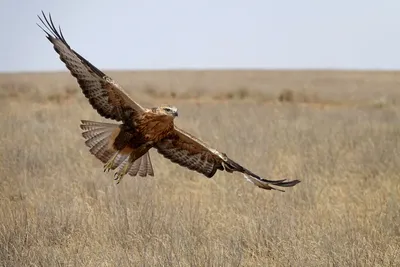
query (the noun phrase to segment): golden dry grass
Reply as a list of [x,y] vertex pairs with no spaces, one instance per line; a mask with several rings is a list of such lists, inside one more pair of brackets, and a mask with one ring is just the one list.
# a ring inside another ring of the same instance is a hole
[[[80,92],[74,80],[66,74],[0,74],[0,161],[0,266],[400,266],[400,108],[397,104],[399,78],[397,73],[327,72],[255,72],[177,72],[111,73],[127,87],[130,95],[147,105],[169,102],[180,109],[178,124],[257,173],[276,179],[284,177],[297,178],[303,182],[283,193],[262,190],[245,181],[240,174],[219,173],[211,180],[171,163],[157,154],[151,154],[157,176],[146,178],[125,177],[120,185],[115,185],[111,173],[103,173],[101,163],[87,151],[79,127],[79,119],[103,120],[93,110]],[[278,99],[292,89],[291,103],[281,103]]]

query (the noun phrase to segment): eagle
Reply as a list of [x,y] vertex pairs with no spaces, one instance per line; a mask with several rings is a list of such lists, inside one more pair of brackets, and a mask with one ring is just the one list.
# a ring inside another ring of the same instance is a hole
[[262,178],[233,160],[224,153],[211,147],[201,140],[179,128],[174,124],[174,120],[178,115],[178,110],[175,106],[167,105],[150,108],[143,107],[128,96],[120,85],[71,48],[64,37],[60,26],[56,28],[54,24],[50,12],[48,18],[42,10],[43,18],[38,17],[42,24],[36,23],[45,33],[47,38],[52,44],[59,57],[71,74],[77,81],[84,95],[98,114],[107,119],[114,120],[121,123],[109,123],[86,120],[81,120],[80,126],[86,145],[91,153],[104,164],[104,171],[115,170],[114,177],[118,184],[126,174],[133,176],[154,176],[154,172],[149,154],[149,150],[153,148],[159,153],[172,162],[201,174],[209,178],[213,177],[218,170],[230,173],[241,172],[247,180],[262,189],[284,191],[279,187],[292,187],[299,183],[299,180],[270,180]]

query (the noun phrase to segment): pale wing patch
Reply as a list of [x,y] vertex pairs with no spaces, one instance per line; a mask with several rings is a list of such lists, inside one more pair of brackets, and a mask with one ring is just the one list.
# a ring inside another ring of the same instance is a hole
[[244,178],[249,182],[261,188],[269,190],[273,189],[284,192],[283,191],[279,189],[273,188],[267,183],[260,181],[260,180],[253,177],[251,175],[243,174]]

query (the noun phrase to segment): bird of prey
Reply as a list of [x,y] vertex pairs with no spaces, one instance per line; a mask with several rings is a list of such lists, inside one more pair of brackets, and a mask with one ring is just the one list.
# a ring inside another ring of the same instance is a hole
[[242,166],[223,153],[209,146],[199,139],[180,129],[174,125],[174,120],[178,115],[178,108],[168,105],[152,108],[145,108],[129,97],[118,83],[108,76],[71,48],[62,34],[61,27],[56,28],[50,14],[47,18],[42,10],[43,18],[38,16],[43,25],[36,24],[45,32],[47,38],[52,44],[60,59],[77,81],[83,93],[93,108],[104,118],[111,119],[122,123],[107,123],[82,120],[80,127],[86,144],[94,156],[104,163],[104,171],[115,170],[115,180],[119,183],[126,173],[132,176],[155,176],[149,154],[149,150],[153,148],[169,160],[182,166],[200,173],[209,178],[213,177],[217,171],[238,172],[242,173],[246,179],[262,189],[284,191],[278,187],[292,187],[301,181],[297,180],[270,180],[264,179]]

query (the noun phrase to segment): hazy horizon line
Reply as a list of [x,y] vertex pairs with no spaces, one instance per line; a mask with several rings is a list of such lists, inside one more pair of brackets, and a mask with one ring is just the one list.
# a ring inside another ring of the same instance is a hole
[[[276,71],[285,72],[399,72],[400,69],[382,68],[316,68],[153,68],[123,69],[125,68],[117,69],[109,69],[105,68],[100,71],[107,72],[198,72],[202,71],[213,72],[236,71],[248,71],[259,71],[272,72]],[[56,70],[35,70],[13,71],[0,71],[0,74],[28,74],[51,73],[69,73],[68,69],[60,69]]]

